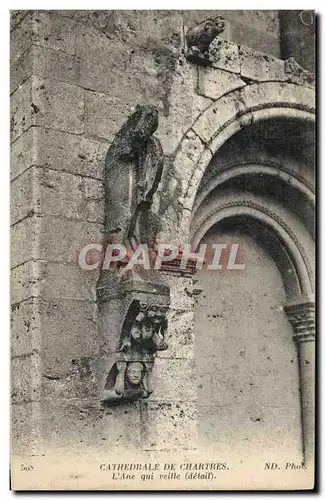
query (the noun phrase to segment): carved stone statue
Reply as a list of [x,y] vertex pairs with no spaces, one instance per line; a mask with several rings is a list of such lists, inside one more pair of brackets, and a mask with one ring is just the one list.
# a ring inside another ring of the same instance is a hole
[[149,364],[145,364],[139,361],[133,361],[129,362],[123,361],[119,361],[115,363],[110,372],[106,382],[105,388],[102,395],[102,401],[109,403],[115,403],[120,400],[135,400],[141,398],[148,398],[152,391],[148,379],[149,372],[151,373],[153,363]]
[[198,25],[194,27],[189,29],[186,35],[186,38],[188,50],[190,50],[192,54],[198,53],[204,55],[208,50],[209,46],[214,39],[221,33],[225,30],[225,19],[219,15],[213,18],[209,18],[203,21]]
[[127,120],[115,137],[106,155],[104,179],[105,203],[105,228],[108,242],[121,243],[126,244],[136,238],[137,228],[141,213],[149,209],[152,203],[153,196],[157,189],[161,178],[163,167],[163,151],[159,140],[153,134],[158,126],[158,110],[153,106],[146,105],[144,106],[137,106],[136,110]]
[[118,359],[109,372],[106,382],[103,394],[101,400],[110,403],[123,399],[131,400],[142,398],[148,398],[152,392],[151,381],[151,375],[157,351],[166,350],[168,346],[165,339],[168,324],[166,315],[168,306],[160,304],[154,299],[149,303],[140,302],[139,300],[135,300],[131,305],[125,319],[122,329],[120,341],[117,353]]
[[165,340],[165,336],[167,329],[167,320],[166,315],[167,309],[165,306],[157,305],[154,300],[149,304],[139,302],[138,309],[138,314],[133,318],[131,326],[127,317],[125,324],[122,330],[121,339],[119,350],[126,353],[131,349],[139,352],[143,352],[153,353],[159,350],[166,350],[168,346]]
[[[107,272],[103,269],[97,284],[100,316],[103,312],[103,337],[108,336],[103,357],[104,361],[98,369],[101,391],[100,397],[102,401],[111,404],[121,401],[148,398],[152,392],[151,375],[157,351],[167,349],[166,337],[167,327],[166,314],[170,300],[169,295],[169,288],[161,283],[158,270],[128,269],[121,266]],[[149,251],[154,249],[156,231],[159,226],[159,216],[150,209],[162,175],[164,157],[160,141],[153,135],[158,126],[158,110],[153,106],[137,106],[135,111],[117,133],[106,155],[104,179],[105,205],[105,223],[106,243],[117,243],[134,248],[140,243],[149,245]],[[119,307],[115,307],[116,296],[120,299]],[[114,300],[114,307],[110,307],[110,300]],[[107,333],[107,321],[111,322]]]

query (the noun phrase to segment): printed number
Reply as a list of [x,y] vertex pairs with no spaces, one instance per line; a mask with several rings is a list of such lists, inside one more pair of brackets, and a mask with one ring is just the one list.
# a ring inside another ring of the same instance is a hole
[[34,466],[30,465],[21,464],[21,471],[32,471],[34,470]]

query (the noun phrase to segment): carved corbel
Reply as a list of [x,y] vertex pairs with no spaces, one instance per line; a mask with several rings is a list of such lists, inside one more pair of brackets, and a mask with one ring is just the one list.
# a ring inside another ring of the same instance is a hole
[[150,296],[146,301],[142,299],[133,299],[129,307],[122,326],[115,356],[115,361],[108,374],[101,396],[101,400],[107,403],[111,403],[121,400],[130,400],[148,398],[153,391],[151,377],[155,358],[158,351],[162,351],[168,348],[166,337],[168,325],[167,314],[169,303],[169,297]]
[[211,64],[209,53],[209,48],[214,39],[225,30],[225,19],[219,15],[215,17],[206,19],[196,26],[189,29],[186,35],[187,49],[186,56],[189,61],[194,62],[198,64],[207,65]]

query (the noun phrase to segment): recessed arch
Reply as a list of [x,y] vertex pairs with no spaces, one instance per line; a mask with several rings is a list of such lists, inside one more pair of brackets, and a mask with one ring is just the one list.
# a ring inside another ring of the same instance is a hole
[[295,176],[292,172],[288,172],[279,169],[278,165],[266,164],[248,164],[246,163],[241,165],[235,165],[228,168],[217,174],[214,178],[209,180],[209,182],[201,191],[197,193],[192,210],[192,217],[194,216],[197,209],[200,205],[209,195],[213,191],[223,184],[230,180],[240,176],[254,174],[252,175],[261,174],[279,178],[303,195],[314,208],[315,204],[315,196],[310,186]]
[[198,118],[184,136],[177,149],[173,164],[175,174],[179,180],[179,193],[178,197],[179,209],[183,215],[175,220],[176,229],[175,233],[180,235],[183,239],[188,239],[190,218],[188,213],[192,211],[196,194],[202,178],[212,158],[225,142],[243,128],[259,121],[282,118],[295,120],[305,123],[313,123],[315,119],[315,92],[311,88],[284,82],[264,82],[252,84],[231,92],[212,103]]
[[[278,249],[282,249],[281,263],[285,262],[288,267],[282,274],[287,296],[287,300],[291,300],[295,297],[302,295],[309,295],[313,293],[313,270],[303,247],[285,222],[265,207],[253,201],[242,200],[228,202],[212,210],[201,225],[197,229],[193,231],[192,242],[194,249],[198,246],[201,240],[211,227],[226,219],[237,217],[253,219],[266,228],[272,237],[278,243]],[[289,268],[290,281],[287,282]],[[296,275],[296,280],[291,279]]]

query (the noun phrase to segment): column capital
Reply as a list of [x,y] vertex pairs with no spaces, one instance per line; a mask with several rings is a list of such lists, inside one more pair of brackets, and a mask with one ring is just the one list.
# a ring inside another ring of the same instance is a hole
[[298,342],[315,341],[315,302],[313,298],[309,297],[302,297],[297,300],[291,302],[284,305],[284,310],[286,313],[289,320],[293,327],[294,332],[293,335],[294,340]]

